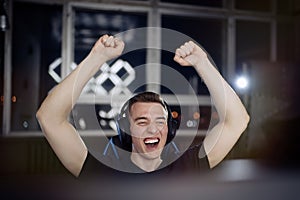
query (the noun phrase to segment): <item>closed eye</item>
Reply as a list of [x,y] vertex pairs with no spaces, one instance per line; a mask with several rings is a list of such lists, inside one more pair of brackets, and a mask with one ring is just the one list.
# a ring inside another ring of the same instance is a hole
[[140,126],[144,126],[147,125],[147,122],[145,121],[139,121],[136,123]]
[[[140,126],[145,126],[149,124],[150,123],[152,123],[145,117],[140,117],[136,119],[135,118],[135,123]],[[156,119],[155,122],[156,125],[163,126],[166,124],[167,124],[167,122],[165,118],[166,117],[160,117]]]
[[156,121],[156,124],[159,125],[165,125],[166,123],[166,121],[164,120],[163,120]]
[[146,117],[140,117],[135,119],[135,123],[140,126],[144,126],[148,124],[148,121]]

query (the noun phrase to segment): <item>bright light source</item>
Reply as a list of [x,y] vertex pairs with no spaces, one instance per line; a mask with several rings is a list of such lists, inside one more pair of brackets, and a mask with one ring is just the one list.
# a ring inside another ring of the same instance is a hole
[[248,78],[245,77],[245,76],[241,76],[237,78],[236,82],[236,86],[241,89],[246,89],[248,86]]

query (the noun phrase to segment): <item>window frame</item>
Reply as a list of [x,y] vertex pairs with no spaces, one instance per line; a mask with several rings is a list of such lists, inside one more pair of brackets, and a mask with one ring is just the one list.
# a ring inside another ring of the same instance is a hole
[[[8,9],[9,21],[12,22],[13,18],[12,7],[14,2],[20,1],[27,2],[32,2],[50,5],[54,3],[61,4],[63,7],[62,21],[63,25],[62,36],[62,62],[61,73],[63,78],[69,73],[68,68],[72,62],[73,54],[73,42],[74,38],[73,31],[73,21],[74,16],[73,9],[77,7],[102,10],[132,12],[142,12],[147,13],[147,27],[161,27],[161,16],[165,14],[181,16],[183,17],[188,16],[203,18],[220,18],[226,21],[225,35],[223,43],[223,55],[224,63],[222,74],[229,83],[233,83],[235,76],[236,54],[236,40],[235,36],[236,30],[236,20],[244,20],[263,21],[271,24],[270,33],[270,61],[277,61],[277,22],[279,19],[277,15],[276,1],[272,1],[271,12],[263,12],[236,10],[234,4],[235,0],[224,0],[224,8],[218,8],[186,5],[171,3],[165,3],[158,0],[138,1],[118,1],[112,0],[107,3],[85,2],[78,2],[55,0],[50,3],[46,0],[14,0],[8,2]],[[12,55],[11,51],[12,43],[12,30],[5,31],[5,41],[4,70],[4,84],[3,88],[4,94],[3,117],[2,136],[42,136],[41,131],[19,131],[13,132],[10,127],[11,121],[11,87],[12,73],[11,64]],[[156,82],[160,83],[160,70],[158,67],[154,72],[152,68],[150,73],[149,67],[146,67],[146,83],[152,82]],[[160,54],[156,51],[147,50],[146,57],[146,63],[160,63]],[[155,46],[160,47],[161,34],[157,32],[154,34],[148,34],[147,43],[154,43]],[[195,104],[188,95],[180,95],[176,97],[185,105],[191,105]],[[198,96],[199,105],[211,105],[211,101],[209,96]],[[162,95],[168,103],[173,105],[177,103],[176,98],[171,95]],[[89,96],[79,97],[78,103],[91,103]],[[96,97],[97,103],[107,103],[110,98],[104,97]],[[154,88],[147,88],[160,93],[160,87]],[[88,133],[79,133],[82,135],[93,135],[94,133],[86,132]],[[122,102],[123,98],[116,100]],[[199,134],[206,134],[204,132]]]

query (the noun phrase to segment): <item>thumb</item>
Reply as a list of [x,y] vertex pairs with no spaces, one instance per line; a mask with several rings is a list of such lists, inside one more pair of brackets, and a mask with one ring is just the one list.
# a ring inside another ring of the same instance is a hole
[[124,42],[121,40],[117,38],[116,38],[114,42],[115,42],[115,45],[118,49],[118,47],[122,47],[120,48],[124,47]]
[[119,50],[120,52],[121,54],[122,52],[124,49],[124,47],[125,45],[123,41],[119,39],[115,39],[114,43],[115,41],[115,48]]
[[182,66],[190,66],[191,64],[178,55],[176,54],[175,53],[174,60],[175,61]]
[[107,40],[109,36],[106,34],[104,35],[100,38],[101,43],[104,44],[105,41],[106,43],[106,39]]

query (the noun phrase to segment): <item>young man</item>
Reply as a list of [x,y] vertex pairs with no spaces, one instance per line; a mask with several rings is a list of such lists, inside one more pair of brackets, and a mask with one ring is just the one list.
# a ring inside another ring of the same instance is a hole
[[[68,116],[85,85],[93,76],[105,62],[122,54],[124,47],[124,42],[112,36],[103,35],[96,43],[86,58],[79,64],[77,68],[66,77],[61,83],[57,85],[44,101],[37,113],[37,118],[44,133],[48,141],[58,157],[65,167],[75,176],[79,176],[88,155],[88,150],[81,138],[73,126],[68,122]],[[175,53],[174,60],[182,66],[193,66],[206,84],[214,103],[219,116],[219,121],[209,132],[203,142],[204,147],[210,168],[214,167],[221,162],[231,149],[247,126],[249,121],[249,117],[241,101],[233,90],[210,62],[205,52],[193,42],[191,41],[184,44],[177,49]],[[154,102],[135,102],[130,109],[130,129],[134,146],[131,157],[131,161],[138,167],[147,172],[156,170],[162,161],[160,157],[161,151],[166,142],[166,134],[168,131],[166,124],[166,112],[161,104]],[[159,146],[148,144],[151,143],[157,143],[159,141]]]
[[[176,130],[178,126],[178,122],[173,117],[170,109],[166,102],[157,94],[153,92],[143,92],[135,95],[126,102],[122,108],[121,111],[116,120],[118,131],[118,137],[112,141],[124,150],[131,152],[130,157],[131,162],[133,163],[145,172],[150,172],[158,169],[163,161],[161,156],[165,146],[172,141],[175,136]],[[131,172],[137,172],[140,170],[131,165]],[[127,157],[124,153],[122,157]]]

